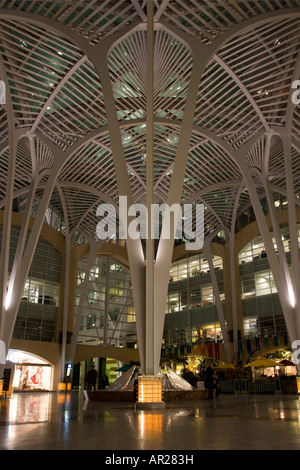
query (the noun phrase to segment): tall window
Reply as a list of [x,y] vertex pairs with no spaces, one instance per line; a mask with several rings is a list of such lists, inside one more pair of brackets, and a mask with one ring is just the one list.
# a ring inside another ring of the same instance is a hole
[[[79,343],[89,343],[100,344],[106,341],[108,345],[121,346],[125,346],[129,343],[136,343],[135,313],[133,303],[132,290],[130,272],[126,267],[114,260],[106,256],[97,256],[87,275],[87,258],[81,259],[78,264],[77,276],[76,315],[81,314],[81,328],[78,340]],[[80,300],[85,291],[86,295],[83,301],[83,306],[82,311],[78,312],[78,307],[81,305]]]

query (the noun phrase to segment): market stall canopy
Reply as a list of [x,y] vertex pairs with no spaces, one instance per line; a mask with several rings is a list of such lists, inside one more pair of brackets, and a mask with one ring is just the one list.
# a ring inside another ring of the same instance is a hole
[[235,366],[233,364],[227,363],[223,363],[223,364],[215,366],[214,365],[214,369],[235,369]]
[[281,361],[280,361],[278,365],[285,366],[296,366],[292,361],[285,359]]
[[261,358],[263,359],[258,359],[243,366],[246,367],[274,367],[278,365],[278,363],[277,362],[266,358]]

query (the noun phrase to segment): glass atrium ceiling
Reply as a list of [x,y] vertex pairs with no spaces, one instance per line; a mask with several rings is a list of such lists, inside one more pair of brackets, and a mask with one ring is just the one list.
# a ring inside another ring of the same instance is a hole
[[[10,155],[9,145],[14,127],[21,135],[17,148],[14,187],[14,196],[22,213],[30,193],[33,172],[36,167],[40,177],[32,210],[35,215],[54,167],[63,160],[49,204],[46,221],[64,232],[69,231],[74,244],[95,239],[98,219],[95,212],[100,202],[118,204],[119,182],[116,173],[117,162],[123,162],[134,203],[144,203],[146,191],[147,33],[147,2],[143,0],[23,1],[0,1],[0,79],[8,84],[6,105],[0,105],[0,209],[4,206]],[[266,175],[274,193],[286,194],[284,147],[280,130],[285,128],[289,131],[294,190],[298,200],[300,188],[299,167],[299,107],[291,104],[292,82],[299,78],[300,13],[298,0],[154,0],[154,89],[153,93],[154,141],[154,195],[156,204],[167,202],[176,159],[180,159],[177,149],[189,110],[193,113],[192,126],[181,198],[181,203],[203,203],[205,207],[205,236],[211,236],[224,230],[225,236],[230,233],[237,217],[251,205],[241,163],[253,170],[253,178],[259,198],[263,198],[265,189],[260,174]],[[194,101],[189,98],[190,88],[197,49],[204,52],[203,72],[199,77]],[[117,156],[112,146],[116,123],[123,152]]]

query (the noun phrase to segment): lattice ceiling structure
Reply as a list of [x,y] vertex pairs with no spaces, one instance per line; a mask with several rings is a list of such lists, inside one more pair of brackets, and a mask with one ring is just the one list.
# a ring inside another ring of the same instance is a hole
[[[0,144],[1,158],[0,197],[4,206],[9,156],[9,133],[12,125],[19,129],[22,137],[18,143],[14,192],[20,211],[24,210],[32,182],[34,152],[40,178],[32,211],[37,210],[58,149],[65,158],[49,202],[46,221],[64,232],[67,225],[75,244],[95,239],[97,222],[96,209],[100,202],[117,204],[119,195],[110,136],[108,110],[93,51],[109,45],[107,61],[128,176],[134,202],[144,202],[146,190],[146,30],[147,5],[145,0],[127,0],[39,1],[11,0],[0,2],[0,42],[1,58],[0,79],[8,80],[9,101],[0,107]],[[181,199],[183,203],[205,203],[205,236],[231,231],[236,219],[251,203],[244,177],[236,159],[232,158],[249,143],[245,156],[249,167],[261,170],[267,166],[268,177],[274,191],[286,194],[282,140],[276,133],[288,123],[291,131],[293,175],[296,194],[300,193],[299,124],[299,106],[290,107],[291,83],[299,77],[300,12],[299,0],[154,0],[155,29],[154,58],[154,193],[156,203],[167,202],[179,138],[186,108],[194,59],[193,46],[205,51],[215,45],[199,80],[192,131]],[[264,198],[264,186],[257,176],[255,180],[260,198]],[[276,134],[271,142],[266,163],[267,135]]]

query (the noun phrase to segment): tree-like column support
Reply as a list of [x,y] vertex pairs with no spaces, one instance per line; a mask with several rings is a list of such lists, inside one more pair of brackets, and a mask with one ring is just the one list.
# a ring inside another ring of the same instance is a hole
[[288,332],[291,342],[296,338],[297,334],[295,330],[294,313],[294,303],[290,296],[288,285],[288,279],[287,279],[280,263],[275,249],[267,222],[261,206],[259,198],[249,170],[246,164],[243,164],[243,171],[249,193],[256,218],[264,243],[265,248],[273,275],[277,289],[286,323]]
[[230,362],[229,338],[228,337],[224,314],[222,304],[221,302],[219,289],[216,275],[213,263],[211,250],[210,247],[210,239],[206,239],[203,250],[205,254],[208,261],[211,278],[212,282],[215,301],[222,334],[223,337],[226,362]]
[[154,81],[154,2],[147,0],[147,42],[146,47],[147,57],[146,68],[147,66],[146,79],[146,204],[148,221],[147,222],[146,251],[145,267],[146,271],[145,282],[145,325],[146,329],[145,340],[145,363],[143,372],[147,375],[153,375],[159,372],[154,361],[154,357],[156,330],[156,312],[154,306],[154,297],[155,293],[154,286],[154,265],[155,261],[154,242],[152,230],[152,208],[154,201],[154,150],[153,103]]

